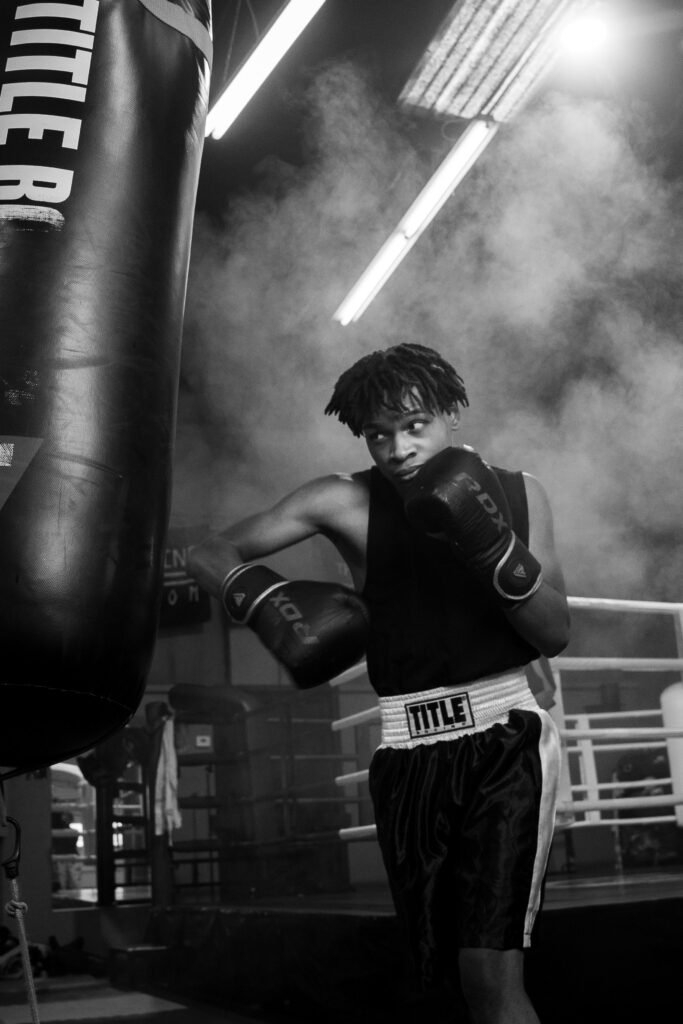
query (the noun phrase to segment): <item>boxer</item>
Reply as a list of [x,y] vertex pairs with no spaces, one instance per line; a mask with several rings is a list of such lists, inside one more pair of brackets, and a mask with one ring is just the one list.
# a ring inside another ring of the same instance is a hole
[[[379,696],[383,736],[370,765],[370,784],[380,844],[397,912],[411,945],[419,984],[425,990],[459,968],[460,984],[474,1024],[532,1024],[539,1021],[523,985],[523,951],[530,945],[552,838],[559,768],[559,742],[556,727],[529,690],[524,667],[540,656],[556,656],[569,642],[569,617],[562,572],[555,549],[551,511],[544,488],[532,475],[491,466],[471,447],[454,445],[462,409],[469,405],[463,378],[439,353],[421,344],[404,343],[364,356],[339,377],[326,410],[365,442],[373,465],[358,472],[329,474],[309,481],[270,507],[212,536],[190,551],[190,567],[199,583],[224,601],[228,614],[254,628],[293,676],[317,681],[365,648],[370,683]],[[331,540],[349,567],[354,590],[302,580],[288,583],[257,560],[318,534]],[[317,618],[335,623],[324,635]]]

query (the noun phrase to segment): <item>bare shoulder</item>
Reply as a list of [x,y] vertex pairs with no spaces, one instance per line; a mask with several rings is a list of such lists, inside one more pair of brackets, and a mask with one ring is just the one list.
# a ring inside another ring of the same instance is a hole
[[365,481],[365,474],[361,472],[352,474],[339,472],[325,475],[310,480],[306,486],[326,494],[334,493],[334,495],[350,501],[367,492],[367,485]]
[[355,516],[367,511],[369,496],[368,486],[363,473],[350,474],[340,473],[334,473],[312,479],[300,489],[300,494],[307,504],[311,513],[317,520],[318,526],[322,528],[326,526],[333,529],[350,516]]
[[523,472],[523,476],[529,509],[530,515],[535,511],[546,515],[550,513],[550,504],[547,492],[537,477],[527,472]]
[[343,495],[345,500],[352,503],[366,501],[369,493],[369,485],[367,472],[358,472],[353,474],[339,473],[334,474],[329,478],[332,482],[332,486],[336,488],[340,496]]
[[306,484],[286,500],[290,516],[298,519],[303,525],[302,535],[318,533],[326,537],[335,545],[350,569],[356,586],[360,589],[363,581],[369,512],[369,496],[368,473],[352,474],[335,473],[313,479]]

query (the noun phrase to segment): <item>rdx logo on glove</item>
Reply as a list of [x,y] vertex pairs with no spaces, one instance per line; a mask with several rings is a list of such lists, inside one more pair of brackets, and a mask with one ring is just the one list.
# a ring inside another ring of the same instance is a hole
[[455,482],[464,481],[469,490],[475,494],[477,499],[487,513],[492,519],[494,524],[501,534],[508,528],[502,512],[498,508],[493,500],[487,492],[483,491],[481,486],[475,479],[465,472],[461,472],[455,478]]
[[318,637],[310,633],[310,626],[305,621],[302,613],[298,607],[293,603],[286,593],[281,591],[280,593],[274,593],[268,599],[269,603],[277,610],[281,617],[290,624],[293,630],[304,644],[314,644],[318,643]]

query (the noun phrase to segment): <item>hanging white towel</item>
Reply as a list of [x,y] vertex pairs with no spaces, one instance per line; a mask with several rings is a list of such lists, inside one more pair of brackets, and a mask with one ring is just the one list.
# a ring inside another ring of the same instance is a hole
[[168,717],[164,723],[155,782],[155,804],[154,808],[155,828],[155,835],[171,834],[173,829],[181,827],[182,820],[178,805],[178,780],[177,759],[175,746],[173,717]]

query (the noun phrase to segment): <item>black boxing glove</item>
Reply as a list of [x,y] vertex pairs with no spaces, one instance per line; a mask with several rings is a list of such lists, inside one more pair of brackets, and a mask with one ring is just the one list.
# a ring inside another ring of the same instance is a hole
[[511,517],[506,497],[494,472],[477,453],[469,448],[447,448],[425,463],[415,478],[405,504],[407,518],[415,526],[428,534],[444,534],[471,570],[495,599],[503,606],[515,607],[529,599],[542,584],[542,567],[510,527]]
[[363,601],[353,590],[334,583],[301,580],[289,581],[266,566],[258,564],[242,564],[233,569],[221,584],[221,596],[225,608],[234,621],[248,625],[290,674],[297,687],[307,689],[328,681],[356,663],[364,656],[368,623],[367,609]]

